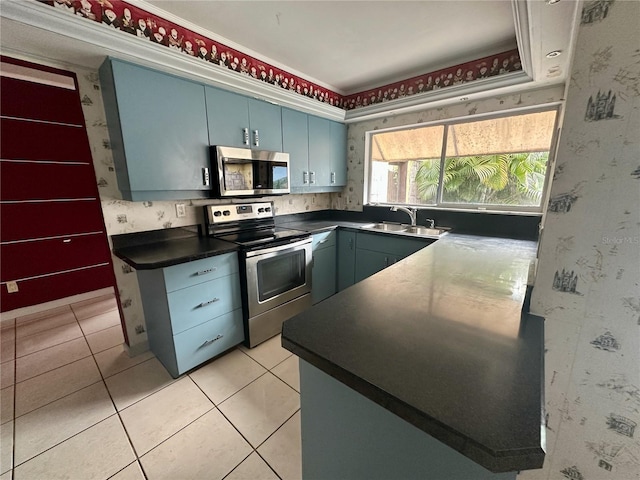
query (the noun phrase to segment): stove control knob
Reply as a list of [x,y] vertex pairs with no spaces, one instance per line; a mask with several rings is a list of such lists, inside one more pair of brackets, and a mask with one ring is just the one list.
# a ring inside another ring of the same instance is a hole
[[258,213],[262,213],[266,210],[263,208],[259,208],[258,211]]
[[224,216],[228,216],[232,213],[228,210],[224,210],[223,213]]
[[221,216],[222,213],[219,211],[214,211],[213,214],[216,218],[217,217]]
[[265,212],[271,212],[271,208],[269,207],[267,207],[263,210],[265,210]]

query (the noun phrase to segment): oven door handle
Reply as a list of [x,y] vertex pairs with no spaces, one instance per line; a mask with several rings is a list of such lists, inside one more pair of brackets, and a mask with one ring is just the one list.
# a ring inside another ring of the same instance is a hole
[[249,251],[245,253],[246,257],[248,258],[282,251],[295,249],[312,243],[311,236],[302,240],[274,247],[262,249],[254,251]]

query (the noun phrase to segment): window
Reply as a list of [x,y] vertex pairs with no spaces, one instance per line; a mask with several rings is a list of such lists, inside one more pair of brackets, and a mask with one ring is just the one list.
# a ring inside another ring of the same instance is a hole
[[399,130],[369,133],[370,155],[368,201],[374,203],[425,205],[451,208],[524,211],[540,211],[546,186],[549,155],[554,135],[557,109],[484,119],[474,121],[410,127]]

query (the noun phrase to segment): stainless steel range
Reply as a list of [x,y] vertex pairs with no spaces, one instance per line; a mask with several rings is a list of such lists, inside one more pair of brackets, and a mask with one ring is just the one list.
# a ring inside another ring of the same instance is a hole
[[286,229],[275,226],[273,207],[271,202],[217,205],[205,206],[205,216],[208,235],[237,244],[241,247],[240,256],[245,334],[246,344],[250,348],[280,333],[284,321],[311,306],[311,270],[312,254],[310,234],[303,231]]

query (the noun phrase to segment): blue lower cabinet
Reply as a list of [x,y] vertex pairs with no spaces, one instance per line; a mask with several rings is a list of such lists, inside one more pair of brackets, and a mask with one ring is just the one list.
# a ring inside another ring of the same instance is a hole
[[178,372],[185,372],[237,345],[244,341],[244,331],[242,321],[242,310],[238,309],[185,331],[175,336],[174,341]]
[[336,259],[337,254],[336,247],[337,230],[326,231],[312,235],[313,266],[312,271],[312,303],[315,304],[335,294],[337,290]]
[[373,251],[362,249],[357,249],[355,263],[355,281],[356,283],[380,271],[397,262],[398,258],[387,253]]
[[[150,349],[174,378],[244,341],[244,330],[236,252],[161,269],[137,271]],[[192,285],[193,278],[200,280],[210,275],[218,277]],[[207,271],[204,276],[181,273]],[[183,278],[184,288],[179,288],[176,278]],[[230,271],[234,273],[219,276]]]
[[356,232],[348,230],[338,230],[337,247],[337,291],[341,291],[355,283],[355,266],[356,244]]

